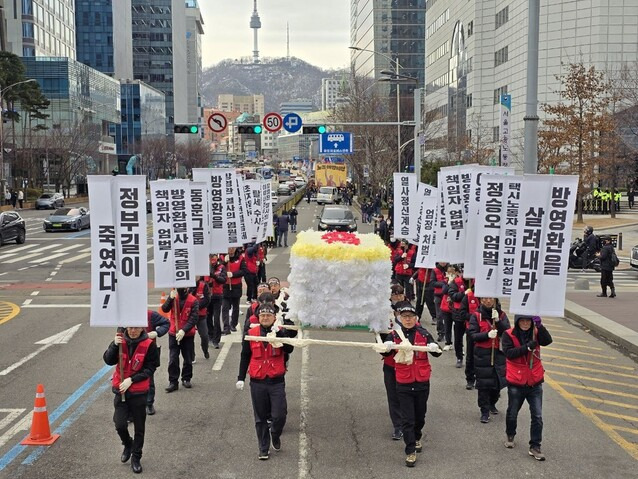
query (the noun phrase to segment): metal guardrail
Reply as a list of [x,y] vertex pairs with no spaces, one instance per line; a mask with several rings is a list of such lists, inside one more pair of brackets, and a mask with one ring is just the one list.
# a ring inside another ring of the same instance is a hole
[[289,210],[293,206],[299,203],[303,198],[305,196],[306,186],[296,191],[294,195],[285,202],[281,204],[278,204],[274,210],[274,214],[275,213],[279,215],[283,210]]

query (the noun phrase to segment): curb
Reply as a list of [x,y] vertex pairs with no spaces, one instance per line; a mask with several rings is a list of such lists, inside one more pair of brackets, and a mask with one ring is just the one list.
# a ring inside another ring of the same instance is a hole
[[638,332],[632,330],[619,324],[612,320],[577,304],[567,299],[565,305],[565,317],[574,320],[595,331],[604,337],[615,342],[624,348],[635,354],[638,354]]

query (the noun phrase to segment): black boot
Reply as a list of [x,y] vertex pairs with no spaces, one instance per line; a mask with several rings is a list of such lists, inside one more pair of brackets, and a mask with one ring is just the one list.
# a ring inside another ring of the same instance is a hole
[[130,459],[132,451],[132,440],[129,440],[128,443],[124,444],[124,448],[121,457],[121,463],[125,463]]
[[602,293],[597,295],[597,297],[607,297],[607,287],[605,286],[606,287],[602,287]]
[[611,293],[609,297],[611,298],[615,298],[616,296],[615,289],[613,286],[611,289]]
[[142,466],[139,457],[133,456],[131,460],[131,466],[134,473],[138,474],[142,472]]

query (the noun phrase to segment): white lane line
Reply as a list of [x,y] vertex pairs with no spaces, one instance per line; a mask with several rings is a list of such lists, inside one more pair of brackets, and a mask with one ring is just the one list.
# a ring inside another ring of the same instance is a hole
[[4,413],[8,414],[0,421],[0,430],[2,430],[6,427],[16,419],[23,413],[27,410],[25,409],[0,409],[0,413]]
[[0,448],[4,446],[12,437],[21,432],[29,430],[31,422],[33,412],[32,410],[27,413],[23,419],[22,419],[11,428],[4,433],[0,437]]
[[57,271],[52,271],[50,274],[50,276],[55,276],[57,273]]
[[63,256],[67,255],[66,251],[68,251],[79,247],[82,245],[76,244],[71,246],[57,250],[57,253],[50,256],[45,257],[29,261],[29,263],[40,263],[47,262],[53,259]]
[[28,305],[31,304],[32,300],[30,297],[29,299],[25,299],[23,303],[22,304],[23,307]]
[[223,343],[222,349],[217,357],[215,362],[212,367],[212,371],[218,371],[222,369],[223,365],[228,354],[232,346],[232,342],[228,341]]
[[29,254],[15,258],[4,261],[4,263],[10,264],[32,258],[39,255],[45,250],[55,248],[60,246],[60,244],[54,244],[44,247],[40,248],[36,251],[31,251]]
[[31,294],[31,296],[37,296],[39,293],[39,291],[33,291]]
[[[309,444],[307,432],[307,421],[309,405],[308,390],[308,372],[310,359],[309,354],[310,348],[306,347],[302,349],[302,354],[300,378],[300,413],[299,436],[299,473],[298,478],[303,479],[307,478],[309,473],[308,458],[308,450]],[[304,331],[303,338],[309,338],[308,332]]]
[[65,264],[73,262],[91,256],[91,253],[84,253],[73,257],[60,261],[60,264]]
[[17,253],[17,252],[36,247],[40,245],[39,243],[35,243],[29,245],[12,248],[9,253],[3,254],[5,255],[0,255],[0,259],[3,259],[7,254],[9,255],[13,255]]

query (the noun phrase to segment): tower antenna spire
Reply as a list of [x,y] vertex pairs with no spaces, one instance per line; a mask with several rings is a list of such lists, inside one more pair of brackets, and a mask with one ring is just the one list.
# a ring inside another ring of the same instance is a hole
[[289,24],[287,21],[287,59],[289,62],[290,58],[290,41],[289,28]]
[[259,57],[258,40],[258,31],[261,27],[261,23],[260,18],[258,14],[257,7],[257,0],[254,0],[254,9],[251,17],[250,24],[250,28],[253,29],[254,44],[253,47],[253,63],[260,63]]

